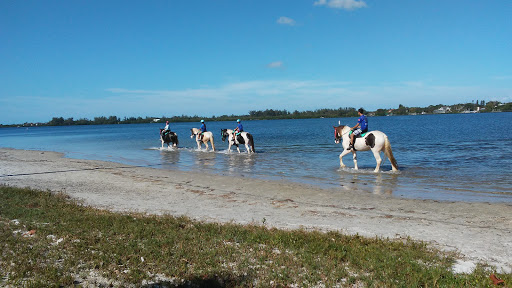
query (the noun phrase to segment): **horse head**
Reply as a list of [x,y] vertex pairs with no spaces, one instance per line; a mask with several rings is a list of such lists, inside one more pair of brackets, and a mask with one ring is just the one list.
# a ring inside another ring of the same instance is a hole
[[334,133],[335,143],[338,144],[342,142],[342,138],[343,132],[342,134],[343,128],[346,126],[341,125],[339,126],[333,126],[334,129]]
[[226,137],[230,136],[229,135],[227,132],[227,129],[221,129],[222,142],[223,141],[225,141]]
[[190,131],[191,129],[191,134],[190,138],[194,138],[198,133],[197,131],[199,130],[196,128],[191,128]]

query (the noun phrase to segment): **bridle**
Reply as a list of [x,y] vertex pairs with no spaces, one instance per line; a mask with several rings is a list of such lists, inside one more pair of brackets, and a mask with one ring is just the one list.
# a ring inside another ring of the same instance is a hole
[[221,129],[221,131],[222,141],[226,141],[224,140],[229,136],[229,132],[228,134],[227,129]]
[[351,131],[350,129],[346,132],[342,134],[341,135],[338,131],[338,127],[334,127],[335,133],[334,131],[335,136],[334,134],[335,141],[336,143],[340,143],[342,142],[341,140],[343,136],[344,135],[350,132]]

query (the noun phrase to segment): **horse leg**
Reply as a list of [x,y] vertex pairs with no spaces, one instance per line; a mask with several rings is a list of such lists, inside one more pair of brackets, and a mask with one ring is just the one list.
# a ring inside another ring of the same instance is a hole
[[357,159],[357,155],[355,151],[356,150],[352,150],[353,155],[354,167],[355,170],[358,170]]
[[209,146],[207,142],[205,141],[203,142],[206,147],[206,151],[210,150],[209,149]]
[[343,149],[343,150],[342,154],[341,152],[339,156],[340,162],[340,167],[343,168],[347,166],[343,163],[342,158],[343,157],[349,153],[350,153],[350,150]]
[[382,163],[382,160],[380,155],[380,151],[372,149],[372,151],[376,160],[376,167],[374,171],[375,173],[379,172],[381,163]]
[[245,145],[248,155],[251,151],[249,145],[248,146],[247,141]]
[[237,144],[235,144],[237,149],[238,153],[242,153],[241,152],[239,148],[239,145]]

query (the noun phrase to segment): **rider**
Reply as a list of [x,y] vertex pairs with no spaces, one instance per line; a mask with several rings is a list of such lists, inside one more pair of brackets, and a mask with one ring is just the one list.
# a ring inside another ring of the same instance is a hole
[[170,132],[169,125],[169,121],[166,121],[166,124],[163,130],[163,133]]
[[207,132],[206,125],[204,121],[204,120],[199,121],[202,123],[200,128],[201,132],[201,134],[199,136],[199,140],[202,140],[204,132]]
[[356,149],[354,148],[355,138],[356,138],[363,133],[367,132],[368,130],[368,124],[367,117],[364,113],[363,107],[358,110],[359,119],[358,117],[358,122],[355,126],[351,128],[352,132],[350,136],[351,136],[351,141],[349,146],[346,150]]
[[234,130],[234,135],[233,140],[235,143],[235,137],[241,134],[242,131],[243,133],[243,125],[241,124],[241,120],[239,119],[237,119],[237,123],[238,123],[236,128]]

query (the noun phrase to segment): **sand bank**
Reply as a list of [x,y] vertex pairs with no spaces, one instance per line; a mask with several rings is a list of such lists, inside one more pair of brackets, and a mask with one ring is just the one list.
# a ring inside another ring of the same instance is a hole
[[61,192],[82,200],[88,205],[116,211],[130,211],[154,214],[186,215],[191,218],[204,221],[247,223],[257,223],[280,228],[291,229],[297,228],[340,231],[344,233],[394,238],[410,237],[417,240],[422,240],[444,250],[461,252],[461,261],[453,268],[460,272],[468,271],[479,261],[494,265],[508,273],[512,272],[512,205],[483,203],[443,202],[423,200],[400,199],[353,190],[337,189],[326,189],[281,181],[270,181],[248,178],[236,179],[224,176],[133,166],[109,162],[63,158],[62,153],[5,149],[0,148],[0,184]]

